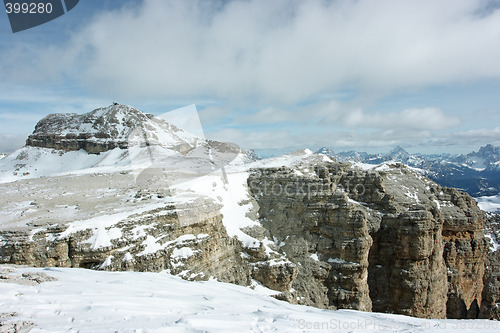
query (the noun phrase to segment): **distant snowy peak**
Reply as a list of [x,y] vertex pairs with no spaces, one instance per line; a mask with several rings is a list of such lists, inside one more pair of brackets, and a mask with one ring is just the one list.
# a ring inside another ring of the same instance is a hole
[[487,145],[483,147],[481,147],[477,153],[477,154],[487,158],[491,156],[496,156],[498,159],[500,156],[500,147],[494,146],[490,144]]
[[158,145],[169,147],[182,147],[186,150],[189,146],[193,146],[201,139],[182,130],[162,119],[150,114],[146,114],[130,106],[114,104],[104,108],[99,108],[84,114],[50,114],[38,122],[33,133],[28,138],[26,144],[28,146],[59,149],[69,151],[84,149],[89,153],[98,153],[117,148],[127,148],[129,144]]
[[335,156],[335,152],[331,149],[326,147],[322,147],[316,152],[319,154],[323,154],[330,157],[334,157]]
[[6,158],[5,157],[9,154],[4,153],[0,153],[0,159]]
[[400,146],[397,146],[388,153],[387,156],[388,157],[392,159],[400,161],[408,159],[410,156],[410,155],[405,149]]
[[251,159],[257,161],[255,160],[259,160],[261,159],[257,154],[254,149],[250,149],[246,151],[246,153]]
[[500,148],[489,144],[476,151],[466,154],[454,155],[445,153],[443,154],[410,154],[404,148],[397,146],[389,152],[384,154],[369,154],[365,152],[357,152],[353,151],[334,153],[332,149],[323,147],[318,152],[334,158],[338,161],[371,165],[379,165],[382,163],[393,161],[400,162],[412,167],[424,170],[426,175],[438,183],[443,186],[454,187],[464,190],[473,196],[485,196],[497,195],[500,191]]
[[472,168],[476,169],[480,171],[486,169],[499,169],[500,166],[498,162],[500,161],[500,148],[489,144],[480,148],[478,152],[473,152],[468,154],[464,156],[462,154],[464,160],[463,163]]

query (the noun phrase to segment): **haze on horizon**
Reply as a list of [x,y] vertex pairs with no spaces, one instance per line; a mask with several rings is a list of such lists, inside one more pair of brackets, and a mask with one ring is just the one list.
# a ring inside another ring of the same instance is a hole
[[432,153],[439,152],[466,153],[488,144],[500,145],[500,0],[383,1],[265,1],[261,0],[239,1],[163,1],[147,0],[139,1],[85,0],[65,15],[49,23],[20,33],[12,34],[4,10],[0,19],[0,151],[8,152],[20,147],[39,119],[50,113],[61,112],[85,113],[115,101],[133,106],[144,112],[159,114],[185,105],[196,104],[206,136],[218,140],[234,142],[245,148],[281,151],[328,146],[338,151],[351,150],[383,152],[399,145],[411,152]]

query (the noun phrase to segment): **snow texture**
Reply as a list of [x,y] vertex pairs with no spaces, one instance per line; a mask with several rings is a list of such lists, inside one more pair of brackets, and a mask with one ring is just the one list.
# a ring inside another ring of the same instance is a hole
[[23,268],[11,266],[0,266],[3,275],[12,276],[30,272],[44,273],[58,280],[34,285],[11,283],[6,278],[0,282],[1,308],[2,316],[0,320],[4,325],[22,321],[31,322],[36,326],[30,332],[244,332],[444,332],[448,331],[467,332],[498,332],[500,323],[486,320],[433,320],[408,317],[400,315],[361,312],[352,310],[323,310],[306,306],[294,305],[269,297],[265,291],[223,283],[212,280],[205,282],[189,282],[165,273],[123,272],[108,272],[66,268]]

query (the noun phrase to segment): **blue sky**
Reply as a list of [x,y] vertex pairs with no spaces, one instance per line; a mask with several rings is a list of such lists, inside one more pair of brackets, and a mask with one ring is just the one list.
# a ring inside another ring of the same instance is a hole
[[139,1],[81,0],[77,7],[62,17],[36,28],[12,34],[5,12],[0,13],[0,151],[11,151],[21,146],[40,118],[54,112],[84,112],[116,102],[132,105],[145,112],[158,114],[193,103],[197,105],[206,137],[234,142],[245,148],[272,151],[287,151],[308,147],[313,150],[325,145],[336,150],[386,151],[399,144],[411,152],[468,152],[490,143],[500,146],[500,1],[474,0],[410,1],[389,0],[373,1],[262,1],[172,1],[150,0]]

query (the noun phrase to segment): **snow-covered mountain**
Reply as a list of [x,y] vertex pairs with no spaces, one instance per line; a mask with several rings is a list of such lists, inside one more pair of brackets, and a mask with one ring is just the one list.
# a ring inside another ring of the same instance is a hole
[[340,161],[355,163],[376,164],[392,161],[400,162],[412,167],[420,169],[429,177],[441,185],[445,186],[458,188],[467,192],[471,195],[476,197],[483,196],[490,196],[500,193],[500,147],[496,147],[491,145],[486,145],[485,147],[481,147],[478,152],[472,152],[466,155],[436,154],[427,155],[423,154],[411,154],[399,146],[385,154],[370,154],[363,152],[354,152],[354,151],[334,153],[331,149],[323,147],[317,151]]
[[261,159],[253,149],[251,149],[246,152],[248,156],[254,160],[259,160]]
[[[0,161],[0,263],[36,266],[87,268],[111,271],[140,271],[163,272],[193,281],[217,280],[241,285],[254,290],[265,290],[274,297],[291,303],[333,310],[342,308],[403,314],[429,318],[500,318],[495,265],[488,272],[485,261],[489,246],[484,236],[483,213],[471,197],[452,188],[444,188],[422,176],[418,170],[391,161],[381,165],[341,163],[306,149],[256,162],[234,145],[207,140],[185,132],[169,123],[126,106],[113,105],[82,115],[52,115],[40,122],[25,147]],[[210,330],[210,323],[203,318],[203,329]],[[393,154],[404,158],[404,151],[397,149]],[[13,303],[26,300],[14,295]],[[22,313],[32,313],[28,306]]]
[[26,141],[26,146],[12,153],[0,161],[0,183],[34,177],[93,172],[115,172],[121,170],[142,170],[154,168],[178,168],[182,166],[190,173],[205,174],[231,163],[242,163],[252,160],[237,145],[207,140],[184,131],[162,119],[142,112],[130,106],[115,104],[104,108],[100,108],[84,114],[51,114],[41,120]]

